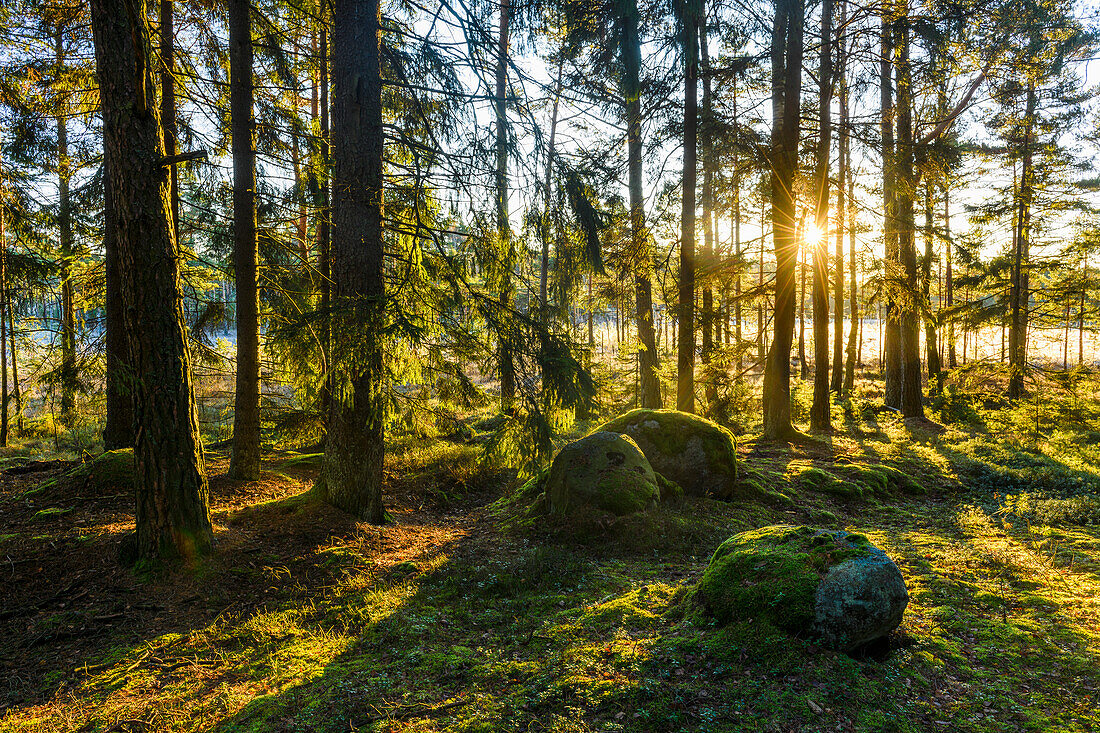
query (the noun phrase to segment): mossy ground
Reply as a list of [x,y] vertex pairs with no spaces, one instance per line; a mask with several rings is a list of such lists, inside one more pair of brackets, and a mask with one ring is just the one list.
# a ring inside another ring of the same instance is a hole
[[[1,731],[604,731],[891,731],[1092,731],[1100,721],[1100,526],[1072,508],[1098,497],[1100,450],[1089,438],[1100,404],[1082,396],[1080,412],[1059,418],[1050,402],[1040,407],[1040,431],[1017,408],[973,406],[974,417],[936,438],[916,436],[860,399],[835,408],[838,433],[814,445],[789,447],[744,440],[740,455],[762,485],[792,500],[732,503],[696,498],[611,523],[575,538],[548,526],[502,521],[507,501],[483,508],[499,494],[502,478],[479,469],[475,447],[409,440],[394,446],[386,498],[396,523],[383,528],[355,524],[304,497],[313,468],[271,459],[263,481],[236,485],[220,477],[225,461],[211,460],[219,554],[200,574],[137,578],[98,559],[127,528],[126,509],[109,498],[77,505],[39,486],[51,473],[0,479],[0,571],[17,595],[0,620]],[[891,554],[904,573],[912,597],[893,651],[883,659],[856,659],[824,650],[760,622],[713,626],[685,613],[684,594],[698,580],[715,548],[732,533],[776,523],[813,524],[857,531]],[[839,477],[852,465],[895,468],[928,493],[916,494],[897,486],[851,494],[821,492],[796,480],[809,466]],[[34,512],[70,504],[75,510],[31,521]]]

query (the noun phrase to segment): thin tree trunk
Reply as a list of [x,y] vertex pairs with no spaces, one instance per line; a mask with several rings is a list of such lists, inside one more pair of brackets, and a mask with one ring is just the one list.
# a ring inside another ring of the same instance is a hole
[[542,230],[540,273],[540,302],[544,319],[549,318],[548,287],[549,254],[550,248],[550,221],[552,209],[552,181],[560,97],[563,84],[563,69],[564,55],[559,55],[548,145],[547,152],[544,185],[544,191],[546,210]]
[[924,310],[926,359],[930,388],[934,391],[938,392],[942,374],[942,367],[939,355],[936,322],[932,310],[931,297],[931,265],[933,254],[934,232],[934,207],[933,184],[929,176],[925,184],[925,195],[924,258],[922,272],[922,297]]
[[[944,190],[944,221],[946,262],[945,305],[949,313],[954,305],[953,247],[950,228],[949,192],[945,183]],[[957,362],[955,340],[956,341],[954,315],[948,317],[947,328],[947,361],[949,369],[954,369],[958,366]]]
[[[74,301],[72,278],[72,268],[75,257],[71,215],[70,188],[71,171],[69,162],[67,116],[66,110],[62,107],[56,116],[57,142],[57,169],[59,194],[58,217],[59,245],[61,260],[60,276],[61,288],[61,355],[60,374],[61,396],[61,415],[64,422],[69,425],[74,417],[77,376],[75,334]],[[59,68],[65,63],[64,36],[64,24],[59,20],[55,34],[55,62]]]
[[631,224],[631,249],[636,259],[635,264],[636,319],[639,345],[639,370],[641,406],[645,408],[661,408],[661,397],[654,329],[651,274],[652,266],[649,239],[645,224],[644,199],[642,184],[642,152],[640,92],[641,48],[639,30],[639,15],[636,0],[626,0],[622,20],[623,94],[626,108],[629,200]]
[[331,389],[330,372],[332,364],[330,347],[332,342],[331,323],[331,304],[332,282],[331,255],[331,159],[330,142],[331,138],[330,117],[331,106],[330,83],[331,60],[329,50],[329,29],[330,19],[327,13],[322,11],[320,20],[319,45],[319,85],[320,147],[321,168],[319,179],[321,209],[317,224],[318,252],[320,263],[320,309],[323,316],[321,342],[321,385],[319,397],[321,420],[326,424],[331,411]]
[[[833,392],[842,393],[845,378],[844,327],[845,314],[844,299],[844,276],[845,268],[844,245],[845,221],[847,212],[845,196],[849,148],[848,111],[846,68],[847,60],[845,43],[843,35],[847,29],[847,0],[839,0],[839,24],[836,30],[835,40],[838,54],[835,66],[840,117],[838,135],[838,163],[836,196],[837,206],[836,217],[837,225],[834,270],[834,321],[833,366],[830,388]],[[851,332],[855,331],[855,309],[851,308]],[[851,286],[854,293],[855,283],[853,279]]]
[[[712,83],[710,76],[710,61],[707,34],[707,21],[704,3],[700,0],[697,7],[699,32],[698,36],[702,74],[703,98],[702,121],[702,162],[704,177],[702,196],[702,206],[704,230],[704,249],[702,307],[702,344],[701,357],[704,364],[710,364],[716,345],[721,344],[721,320],[719,312],[724,288],[720,291],[718,311],[715,306],[713,286],[716,263],[717,236],[713,224],[714,211],[715,167],[713,135]],[[714,376],[708,370],[704,385],[704,390],[708,411],[713,410],[718,400],[717,386]]]
[[333,171],[332,246],[333,319],[332,324],[333,391],[326,448],[318,488],[324,500],[365,521],[380,524],[384,521],[382,494],[384,451],[385,390],[382,345],[385,319],[383,187],[383,141],[381,59],[381,8],[379,0],[335,0],[333,7],[334,26],[333,47],[341,50],[333,58],[333,145],[336,152]]
[[765,221],[765,203],[762,196],[761,205],[761,215],[759,245],[757,286],[758,290],[757,303],[757,324],[756,335],[757,359],[762,372],[765,367],[764,318],[764,305],[765,301],[764,290]]
[[[822,7],[818,100],[819,128],[815,175],[816,195],[815,224],[817,234],[813,243],[813,279],[812,296],[814,343],[814,388],[810,414],[811,430],[826,431],[831,429],[829,382],[828,231],[829,214],[829,171],[831,140],[831,107],[832,85],[831,53],[833,0],[823,0]],[[838,324],[842,324],[838,313]],[[838,271],[842,277],[842,269]]]
[[809,378],[810,374],[809,366],[806,358],[805,339],[806,286],[807,280],[806,252],[801,239],[802,223],[800,220],[797,230],[796,238],[799,242],[799,252],[798,265],[800,284],[798,316],[797,348],[799,364],[799,377],[801,381]]
[[[496,157],[495,188],[497,227],[500,244],[503,250],[503,266],[499,299],[502,310],[508,311],[514,306],[515,290],[512,280],[512,241],[509,217],[507,123],[506,101],[507,73],[510,40],[509,36],[511,7],[510,0],[501,0],[499,18],[494,107],[495,111],[495,149]],[[499,335],[499,363],[501,398],[501,411],[507,415],[512,411],[515,399],[515,375],[513,335],[507,326]]]
[[233,169],[233,258],[236,283],[236,375],[233,436],[229,475],[237,480],[257,480],[260,475],[260,358],[257,271],[257,226],[255,197],[256,169],[253,106],[254,87],[250,8],[250,0],[229,0],[230,93]]
[[[863,314],[859,307],[858,272],[858,265],[856,249],[856,213],[854,179],[850,158],[850,142],[846,146],[848,201],[850,284],[850,309],[852,322],[846,349],[846,359],[843,392],[847,396],[853,391],[856,366],[861,361],[862,347]],[[847,119],[847,104],[842,107],[842,115]],[[841,262],[838,267],[844,267]]]
[[7,446],[9,438],[9,418],[8,403],[9,399],[7,357],[7,294],[8,288],[7,269],[6,215],[3,191],[2,180],[0,180],[0,446]]
[[684,89],[683,176],[679,275],[678,286],[678,308],[677,410],[694,413],[695,305],[695,229],[696,207],[697,131],[698,44],[697,40],[698,24],[694,1],[685,2],[682,45],[685,58]]
[[892,70],[893,44],[892,13],[888,5],[883,8],[880,50],[880,125],[882,154],[884,219],[883,226],[885,274],[886,281],[884,290],[886,318],[884,339],[879,342],[880,357],[885,369],[885,388],[884,401],[887,406],[900,407],[901,384],[900,331],[894,293],[900,280],[898,247],[896,187],[896,156],[894,136],[894,110]]
[[[16,434],[21,435],[24,428],[23,402],[18,372],[17,334],[15,327],[15,304],[12,294],[12,289],[9,284],[6,293],[8,324],[8,331],[11,359],[12,383],[16,426]],[[130,426],[130,434],[132,435],[134,427]]]
[[772,101],[773,113],[771,177],[773,236],[776,258],[774,334],[765,369],[763,393],[764,438],[775,440],[785,440],[795,436],[795,432],[791,417],[790,392],[790,359],[794,322],[794,268],[798,247],[795,219],[794,183],[797,178],[803,44],[803,4],[801,0],[777,0],[771,47],[772,63]]
[[1034,195],[1033,150],[1033,124],[1037,102],[1037,96],[1033,81],[1028,81],[1024,121],[1025,125],[1022,161],[1017,206],[1017,228],[1012,265],[1012,282],[1010,299],[1011,319],[1009,325],[1009,374],[1008,399],[1018,399],[1022,397],[1026,369],[1029,287],[1028,265],[1031,233],[1030,229],[1032,200]]
[[168,185],[160,161],[164,154],[153,72],[149,66],[151,36],[147,18],[123,0],[91,0],[91,13],[103,125],[104,159],[117,244],[118,261],[134,390],[134,408],[138,427],[135,443],[137,554],[144,559],[190,559],[211,552],[213,538],[209,515],[206,479],[191,377],[180,285],[180,254],[172,228]]

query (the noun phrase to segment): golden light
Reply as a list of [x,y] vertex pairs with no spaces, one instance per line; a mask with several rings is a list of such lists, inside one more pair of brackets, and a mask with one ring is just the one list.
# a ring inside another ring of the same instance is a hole
[[807,245],[816,247],[823,241],[827,233],[820,229],[815,222],[811,222],[806,225],[804,232],[804,240]]

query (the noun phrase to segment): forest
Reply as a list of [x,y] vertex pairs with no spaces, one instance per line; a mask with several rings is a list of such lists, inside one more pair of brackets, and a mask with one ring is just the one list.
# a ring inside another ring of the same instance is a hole
[[1062,0],[0,0],[0,732],[501,731],[1100,731],[1100,168],[1100,15],[1092,2]]

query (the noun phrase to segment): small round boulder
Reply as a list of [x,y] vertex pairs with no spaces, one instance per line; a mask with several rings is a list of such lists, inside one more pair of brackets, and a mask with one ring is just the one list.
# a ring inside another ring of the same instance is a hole
[[891,633],[900,623],[909,598],[900,569],[884,552],[859,534],[800,526],[776,525],[734,535],[718,548],[696,589],[696,596],[708,613],[722,623],[751,619],[763,620],[793,634],[807,636],[832,649],[848,652]]
[[563,447],[552,463],[546,485],[546,494],[550,513],[565,514],[588,508],[598,509],[620,516],[646,510],[659,502],[660,493],[658,481],[650,464],[638,446],[629,436],[601,430]]
[[738,493],[737,458],[733,434],[723,427],[702,417],[674,410],[636,409],[614,419],[602,426],[600,430],[627,434],[637,443],[655,470],[680,485],[686,494],[731,499]]

